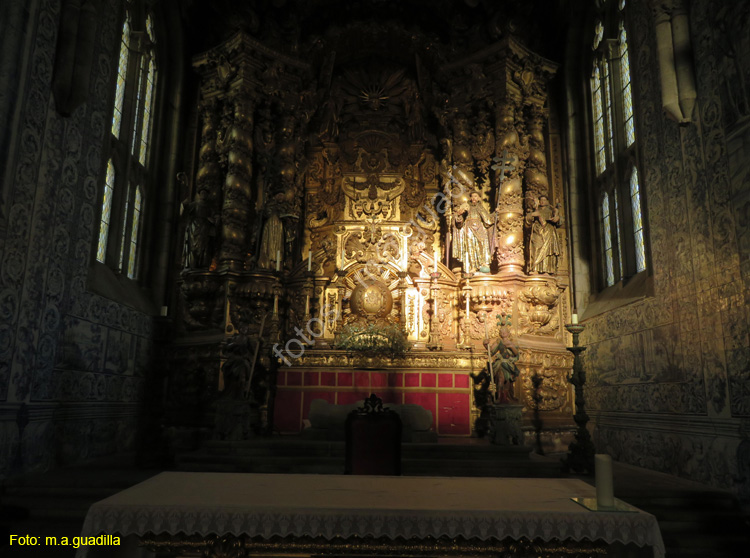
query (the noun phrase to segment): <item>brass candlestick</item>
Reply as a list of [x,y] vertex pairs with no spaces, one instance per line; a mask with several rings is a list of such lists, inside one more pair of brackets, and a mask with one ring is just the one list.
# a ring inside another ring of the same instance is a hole
[[314,291],[314,281],[315,275],[313,271],[308,271],[304,274],[305,279],[303,287],[303,291],[305,295],[305,311],[304,318],[305,322],[309,322],[311,318],[311,303],[313,299]]
[[585,346],[579,346],[579,336],[586,326],[578,324],[566,324],[565,329],[573,335],[573,347],[566,347],[574,356],[573,373],[569,381],[575,386],[575,397],[576,411],[574,418],[578,428],[575,435],[575,439],[569,446],[568,454],[563,460],[563,469],[567,472],[572,470],[578,473],[593,474],[595,449],[592,439],[586,426],[590,418],[585,410],[584,388],[586,381],[586,377],[581,360],[581,353],[586,350]]
[[430,338],[427,347],[430,350],[442,350],[438,328],[439,319],[438,318],[438,299],[439,287],[438,280],[442,273],[436,271],[430,274],[431,280],[430,295],[431,299],[430,301],[431,305],[430,308],[431,313],[430,320]]
[[472,346],[470,332],[470,318],[471,314],[470,309],[471,296],[472,288],[470,284],[470,280],[474,273],[463,273],[465,282],[462,290],[464,294],[465,304],[465,308],[463,324],[463,338],[456,348],[462,349],[471,350]]
[[344,296],[346,291],[345,278],[347,276],[347,272],[343,269],[338,269],[336,273],[338,277],[337,294],[338,292],[337,301],[337,306],[338,312],[335,329],[335,333],[337,341],[340,334],[343,328],[344,323]]

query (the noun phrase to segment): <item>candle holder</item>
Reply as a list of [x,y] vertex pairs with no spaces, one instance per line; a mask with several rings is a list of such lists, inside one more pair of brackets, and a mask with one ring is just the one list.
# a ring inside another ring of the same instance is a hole
[[464,340],[462,348],[469,350],[473,348],[471,340],[470,330],[471,310],[471,294],[473,290],[471,286],[470,282],[474,275],[474,272],[464,272],[463,277],[465,282],[463,289],[465,300]]
[[344,322],[344,296],[346,291],[345,278],[347,276],[347,272],[343,268],[337,270],[336,273],[338,277],[337,294],[338,292],[337,301],[338,319],[337,319],[334,333],[337,339],[343,328]]
[[431,314],[430,319],[430,333],[429,342],[427,346],[428,350],[443,350],[440,341],[438,311],[438,295],[440,287],[439,288],[438,280],[442,275],[439,271],[435,271],[430,274],[431,279],[430,294],[430,310]]
[[303,291],[306,300],[305,304],[305,308],[304,321],[309,322],[311,318],[311,304],[314,294],[314,280],[315,274],[311,271],[305,271],[304,278]]
[[574,356],[573,373],[569,381],[575,388],[575,399],[576,411],[574,418],[577,428],[574,441],[570,443],[567,456],[562,461],[564,471],[590,474],[594,473],[594,462],[595,448],[587,427],[589,417],[585,410],[584,386],[586,382],[586,378],[581,359],[581,353],[587,349],[579,344],[579,337],[585,328],[582,324],[566,324],[565,329],[573,335],[573,347],[566,347]]

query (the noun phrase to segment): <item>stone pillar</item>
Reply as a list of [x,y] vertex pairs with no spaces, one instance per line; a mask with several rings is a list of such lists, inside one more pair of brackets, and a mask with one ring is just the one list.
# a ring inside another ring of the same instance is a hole
[[232,123],[226,133],[225,146],[227,169],[223,192],[222,223],[222,244],[220,256],[220,267],[232,270],[243,270],[246,255],[249,250],[247,229],[251,213],[251,195],[253,114],[253,105],[246,95],[238,95],[233,99],[234,111]]

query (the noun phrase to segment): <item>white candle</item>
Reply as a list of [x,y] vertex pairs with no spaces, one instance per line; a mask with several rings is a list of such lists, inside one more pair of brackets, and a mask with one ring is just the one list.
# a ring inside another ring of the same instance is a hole
[[281,251],[277,250],[276,255],[276,272],[279,272],[280,270],[280,252]]
[[168,314],[168,306],[162,306],[160,312],[160,316],[162,317],[166,317]]
[[438,271],[438,255],[436,250],[434,253],[434,270],[433,268],[434,273],[437,273]]
[[308,295],[306,295],[305,314],[305,316],[309,315],[310,296]]
[[274,298],[273,314],[276,315],[278,314],[278,295],[275,295]]
[[595,454],[595,478],[597,505],[598,508],[614,508],[613,482],[612,461],[611,456],[604,454]]
[[308,251],[308,262],[307,271],[310,272],[311,270],[311,251]]
[[573,325],[577,325],[579,322],[578,315],[577,313],[573,313],[572,316],[572,323]]

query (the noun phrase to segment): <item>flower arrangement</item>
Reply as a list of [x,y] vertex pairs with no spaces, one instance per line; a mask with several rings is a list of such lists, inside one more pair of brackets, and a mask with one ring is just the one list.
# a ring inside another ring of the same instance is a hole
[[353,325],[344,326],[339,336],[336,348],[371,356],[400,356],[410,350],[411,346],[403,329],[395,324],[379,325],[371,323],[365,326]]

